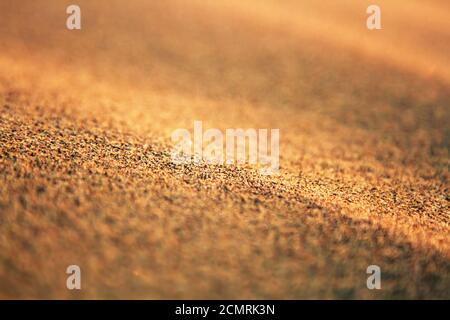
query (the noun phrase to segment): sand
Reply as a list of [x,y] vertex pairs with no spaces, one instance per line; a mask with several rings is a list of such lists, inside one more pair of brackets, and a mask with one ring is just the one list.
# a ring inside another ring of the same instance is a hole
[[[82,10],[82,30],[68,31],[65,27],[67,1],[2,1],[0,10],[0,298],[142,298],[146,299],[169,298],[272,298],[276,299],[327,298],[371,299],[450,298],[449,129],[449,6],[447,1],[408,1],[409,6],[379,0],[383,13],[383,30],[369,32],[365,27],[365,5],[331,1],[265,1],[261,4],[251,1],[77,1]],[[280,174],[264,177],[255,167],[247,165],[173,165],[170,156],[171,146],[170,134],[177,128],[191,129],[195,120],[210,128],[280,128]],[[66,289],[66,267],[72,264],[81,266],[82,290]],[[381,267],[382,290],[368,290],[366,269],[370,264]]]

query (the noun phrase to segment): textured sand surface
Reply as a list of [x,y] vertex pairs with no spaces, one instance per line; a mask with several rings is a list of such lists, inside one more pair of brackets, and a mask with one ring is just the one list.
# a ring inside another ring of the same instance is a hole
[[[0,1],[0,298],[450,298],[449,128],[450,112],[450,7],[448,1],[380,1],[384,30],[369,32],[365,26],[365,1],[286,1],[76,1],[82,7],[82,31],[67,31],[65,9],[71,1]],[[280,128],[280,175],[263,176],[252,166],[172,165],[170,158],[170,133],[177,128],[192,128],[194,120],[201,120],[207,128]],[[77,263],[82,269],[82,291],[66,290],[66,266]],[[375,263],[382,269],[382,291],[366,289],[366,267]]]

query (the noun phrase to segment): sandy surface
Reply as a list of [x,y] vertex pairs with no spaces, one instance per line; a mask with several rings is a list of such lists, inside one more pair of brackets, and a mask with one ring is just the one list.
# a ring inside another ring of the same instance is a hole
[[[82,8],[82,31],[68,31],[65,27],[67,1],[0,1],[0,298],[450,298],[449,130],[450,68],[449,2],[445,1],[378,1],[382,7],[383,30],[370,32],[365,27],[365,3],[354,4],[350,1],[282,1],[130,1],[76,1]],[[263,176],[252,166],[173,165],[170,158],[170,133],[177,128],[192,128],[194,120],[201,120],[207,128],[280,128],[280,175]],[[82,291],[66,290],[66,266],[77,263],[82,269]],[[382,267],[382,290],[366,289],[366,267],[373,264]]]

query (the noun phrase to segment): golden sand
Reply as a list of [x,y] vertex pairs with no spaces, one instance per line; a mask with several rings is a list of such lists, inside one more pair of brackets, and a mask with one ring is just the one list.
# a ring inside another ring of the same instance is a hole
[[[336,1],[223,1],[77,1],[82,10],[82,31],[68,31],[65,27],[67,1],[0,1],[0,298],[450,298],[450,230],[448,166],[450,83],[449,44],[449,1],[407,1],[408,7],[381,0],[383,29],[369,32],[365,27],[365,5],[336,5]],[[191,128],[195,119],[213,128],[280,128],[280,176],[263,176],[250,166],[173,165],[170,159],[170,133],[177,128]],[[66,266],[77,263],[82,269],[82,291],[66,290]],[[375,263],[382,269],[382,291],[366,289],[366,267]]]

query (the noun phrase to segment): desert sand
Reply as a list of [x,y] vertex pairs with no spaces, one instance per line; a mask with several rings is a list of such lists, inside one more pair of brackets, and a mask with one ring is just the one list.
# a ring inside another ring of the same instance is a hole
[[[75,1],[82,9],[82,29],[70,31],[65,28],[67,1],[0,0],[0,298],[76,299],[109,298],[179,299],[254,298],[294,299],[313,298],[373,299],[450,298],[449,130],[450,108],[450,5],[448,1],[377,1],[382,9],[382,30],[368,31],[365,23],[367,2],[344,1],[143,1]],[[172,130],[191,127],[195,119],[212,128],[280,128],[280,175],[265,176],[249,165],[173,165],[170,156]],[[81,266],[82,290],[71,291],[66,288],[66,267],[72,264]],[[366,269],[370,264],[381,267],[382,290],[368,290]]]

